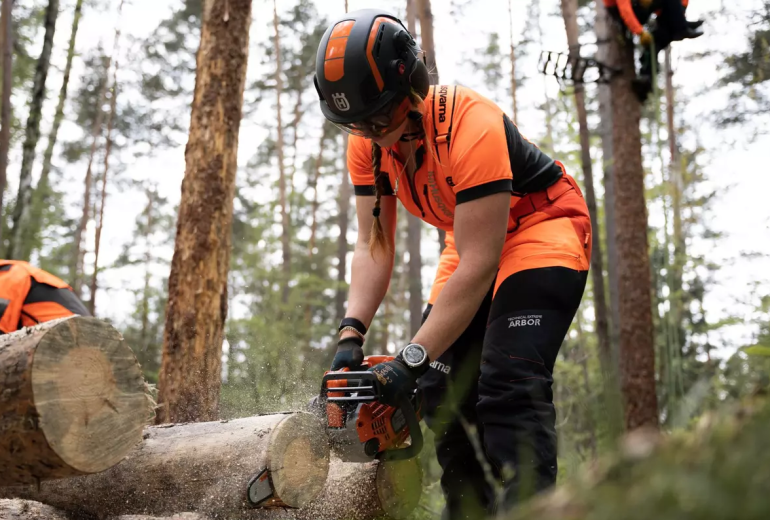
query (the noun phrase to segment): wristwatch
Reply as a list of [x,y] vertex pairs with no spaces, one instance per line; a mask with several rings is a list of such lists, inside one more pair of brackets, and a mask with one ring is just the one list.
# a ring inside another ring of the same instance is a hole
[[416,373],[420,375],[424,374],[429,369],[429,361],[426,349],[421,345],[414,343],[410,343],[400,352],[399,356],[404,363]]

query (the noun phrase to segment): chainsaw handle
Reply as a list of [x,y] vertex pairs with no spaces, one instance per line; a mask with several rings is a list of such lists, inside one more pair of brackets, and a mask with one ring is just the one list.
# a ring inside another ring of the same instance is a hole
[[405,394],[401,393],[398,400],[398,406],[402,411],[409,429],[409,433],[411,440],[409,447],[382,451],[377,458],[384,461],[403,460],[412,458],[418,455],[422,451],[423,445],[423,437],[419,422],[415,411],[409,398]]

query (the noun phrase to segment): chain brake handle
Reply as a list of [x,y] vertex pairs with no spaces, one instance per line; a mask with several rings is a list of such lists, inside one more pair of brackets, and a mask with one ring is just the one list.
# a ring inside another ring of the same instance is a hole
[[[381,384],[375,375],[369,371],[351,371],[347,368],[340,371],[328,372],[322,379],[321,400],[343,404],[380,402],[381,393]],[[420,453],[423,447],[424,440],[415,409],[409,396],[401,392],[398,396],[396,405],[401,411],[408,427],[411,444],[404,448],[386,450],[377,454],[376,458],[383,461],[411,459]],[[372,366],[381,362],[378,358],[393,359],[388,356],[371,356],[364,359],[364,363]],[[329,386],[330,381],[345,381],[344,386]],[[343,395],[329,395],[330,392]],[[356,392],[355,396],[349,395]]]

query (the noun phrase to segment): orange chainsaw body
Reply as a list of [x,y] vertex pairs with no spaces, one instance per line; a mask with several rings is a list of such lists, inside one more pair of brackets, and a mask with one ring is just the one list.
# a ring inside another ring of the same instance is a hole
[[[327,423],[327,430],[333,440],[337,440],[341,452],[340,456],[345,460],[354,461],[372,460],[388,450],[402,451],[402,447],[411,436],[406,414],[411,414],[417,424],[421,418],[420,414],[419,399],[412,399],[408,401],[408,410],[403,410],[406,406],[389,406],[378,401],[378,383],[371,372],[354,372],[346,368],[339,371],[325,373],[322,393],[326,394],[325,408]],[[393,360],[393,356],[369,356],[364,358],[361,368],[368,369],[378,364]],[[344,373],[350,373],[350,378],[342,379]],[[365,373],[370,385],[363,381]],[[330,380],[330,374],[337,378]]]

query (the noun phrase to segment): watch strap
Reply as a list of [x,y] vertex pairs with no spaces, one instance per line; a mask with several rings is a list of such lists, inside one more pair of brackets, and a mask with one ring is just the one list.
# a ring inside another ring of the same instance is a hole
[[361,336],[365,336],[367,329],[365,325],[359,320],[355,318],[351,317],[346,317],[341,320],[338,330],[340,333],[344,328],[349,327],[353,329],[358,332]]

